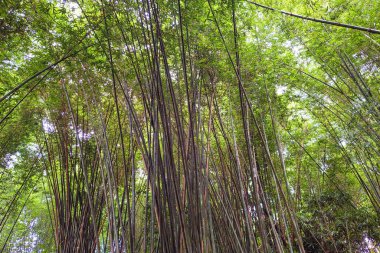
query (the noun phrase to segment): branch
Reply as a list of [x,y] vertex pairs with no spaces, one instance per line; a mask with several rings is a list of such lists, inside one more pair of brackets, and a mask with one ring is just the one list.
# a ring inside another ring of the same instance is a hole
[[304,16],[276,9],[271,7],[256,3],[257,2],[248,1],[247,2],[255,5],[262,8],[276,12],[278,12],[282,13],[282,14],[307,20],[315,22],[327,24],[342,27],[358,30],[376,34],[380,34],[380,30],[369,28],[357,26],[330,21],[322,19],[318,19]]

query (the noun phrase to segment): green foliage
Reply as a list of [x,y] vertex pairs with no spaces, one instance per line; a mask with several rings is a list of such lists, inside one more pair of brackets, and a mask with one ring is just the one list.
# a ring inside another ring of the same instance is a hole
[[[306,252],[368,252],[379,249],[380,237],[380,141],[380,37],[374,34],[308,21],[267,10],[241,0],[189,1],[31,1],[0,1],[0,221],[0,249],[4,245],[5,252],[71,252],[73,245],[94,252],[96,248],[128,247],[127,251],[143,252],[156,250],[162,252],[196,250],[224,252],[236,252],[239,244],[244,250],[279,251],[275,246],[279,241],[284,250],[302,251],[299,234]],[[268,1],[259,3],[306,16],[373,28],[380,12],[380,1],[363,0],[293,1]],[[232,18],[233,5],[236,12],[236,24]],[[76,245],[77,238],[86,238]]]

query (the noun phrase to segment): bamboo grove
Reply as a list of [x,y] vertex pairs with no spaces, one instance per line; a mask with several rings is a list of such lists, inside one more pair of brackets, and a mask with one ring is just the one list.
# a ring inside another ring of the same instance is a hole
[[322,1],[169,0],[25,1],[0,1],[0,56],[0,252],[340,252],[379,252],[380,236],[380,47],[379,22],[380,2],[372,0],[354,1],[334,0]]

